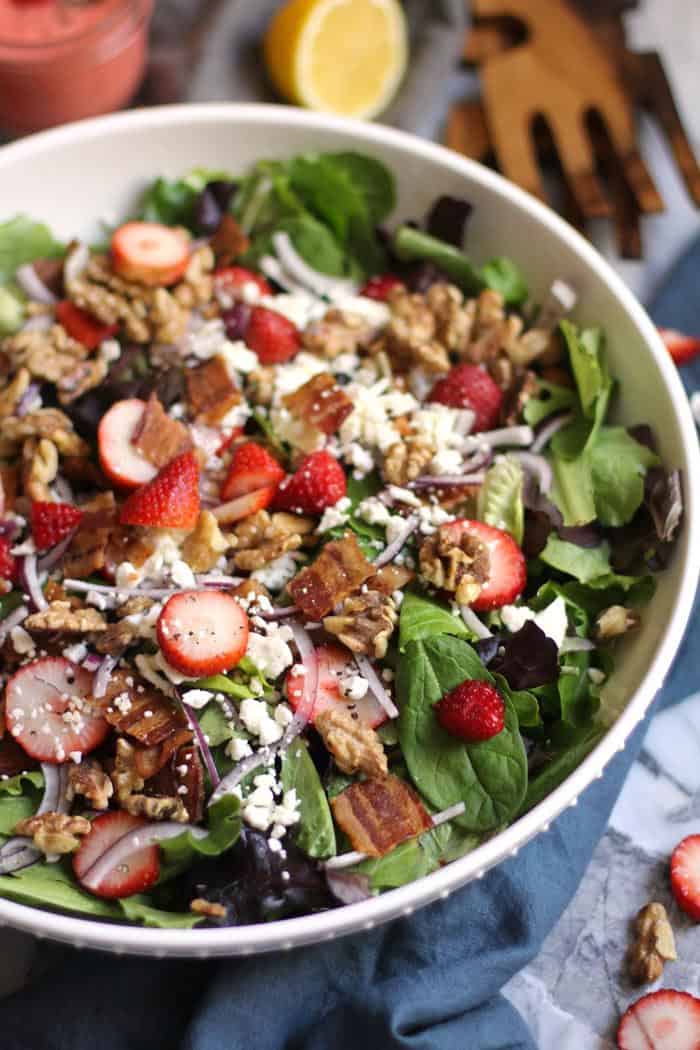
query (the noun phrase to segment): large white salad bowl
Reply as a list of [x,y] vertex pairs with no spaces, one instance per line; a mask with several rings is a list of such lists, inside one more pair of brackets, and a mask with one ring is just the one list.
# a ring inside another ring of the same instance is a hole
[[681,640],[692,608],[700,561],[700,460],[697,437],[688,403],[674,366],[646,313],[622,282],[587,241],[545,206],[486,168],[431,143],[379,126],[307,113],[291,108],[253,105],[215,104],[140,110],[83,122],[37,135],[0,149],[0,221],[21,211],[48,223],[60,238],[100,236],[100,220],[110,223],[127,214],[147,182],[159,175],[176,176],[198,166],[242,172],[255,160],[313,150],[359,150],[378,157],[394,171],[399,189],[398,217],[422,217],[439,192],[467,197],[475,208],[468,229],[468,250],[478,263],[494,255],[509,255],[526,271],[534,297],[541,297],[555,278],[564,278],[580,292],[576,319],[605,328],[610,369],[620,382],[615,415],[626,424],[645,422],[654,426],[664,463],[682,470],[686,510],[682,533],[669,569],[659,577],[657,593],[645,611],[641,630],[626,643],[618,669],[605,687],[604,712],[611,726],[597,747],[565,782],[528,814],[465,857],[420,880],[367,901],[323,913],[261,925],[222,929],[164,930],[100,922],[45,911],[0,899],[0,922],[73,945],[154,956],[229,956],[292,948],[367,929],[444,897],[516,852],[577,800],[624,744],[661,687]]

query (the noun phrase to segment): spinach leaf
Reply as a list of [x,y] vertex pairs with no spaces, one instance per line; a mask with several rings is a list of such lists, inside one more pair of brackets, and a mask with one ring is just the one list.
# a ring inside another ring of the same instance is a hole
[[248,251],[241,256],[241,263],[250,266],[258,266],[264,255],[274,255],[273,234],[279,232],[287,233],[300,256],[315,269],[331,276],[344,276],[348,271],[348,261],[345,253],[327,226],[306,212],[297,215],[293,215],[279,221],[274,229],[255,236]]
[[19,796],[28,791],[34,793],[33,788],[36,792],[40,792],[44,785],[44,778],[41,771],[37,770],[36,771],[22,772],[5,780],[0,780],[0,795]]
[[33,798],[30,794],[25,795],[12,795],[0,798],[0,835],[11,836],[14,832],[15,827],[18,822],[32,816],[36,812],[39,802],[39,795]]
[[196,681],[192,687],[227,694],[239,699],[244,699],[252,696],[252,692],[250,688],[247,684],[237,681],[224,674],[216,674]]
[[220,705],[215,702],[210,702],[198,717],[199,724],[211,747],[216,747],[230,740],[235,736],[242,735],[237,733],[236,729],[226,717]]
[[335,831],[328,801],[315,766],[308,752],[306,744],[297,739],[286,751],[282,760],[280,779],[285,792],[295,788],[300,804],[300,820],[296,837],[296,842],[303,851],[313,858],[326,858],[334,855],[336,851]]
[[189,830],[173,838],[165,840],[159,844],[163,861],[160,881],[164,881],[187,867],[199,857],[211,857],[218,856],[232,847],[239,837],[241,828],[240,801],[236,796],[228,794],[224,796],[208,808],[208,833],[206,837],[194,838]]
[[209,182],[220,180],[230,180],[231,175],[227,172],[198,168],[179,179],[171,180],[161,177],[155,180],[148,188],[142,198],[139,209],[139,217],[144,220],[158,222],[173,226],[181,225],[194,230],[195,224],[195,206],[198,196]]
[[529,293],[528,286],[523,273],[512,260],[506,257],[496,257],[485,264],[482,269],[482,275],[485,285],[489,288],[501,294],[505,302],[510,305],[518,305],[527,300]]
[[356,479],[351,474],[348,478],[346,495],[350,500],[349,517],[346,524],[327,531],[328,539],[341,539],[348,529],[355,533],[360,547],[367,558],[371,560],[375,558],[378,552],[385,544],[385,530],[383,526],[369,524],[357,514],[358,508],[362,501],[377,494],[382,487],[382,483],[375,471],[360,479]]
[[599,432],[590,452],[590,468],[597,516],[602,524],[616,527],[628,523],[644,500],[644,478],[647,468],[658,465],[659,459],[653,451],[634,440],[623,427],[603,427]]
[[588,669],[590,665],[590,654],[586,652],[572,652],[564,655],[562,659],[562,672],[558,681],[561,717],[564,722],[578,728],[590,726],[599,708],[599,698],[591,688],[592,684],[588,675]]
[[540,802],[565,780],[594,748],[606,733],[604,728],[597,726],[584,731],[575,742],[552,758],[549,762],[530,782],[517,816],[525,814]]
[[355,188],[363,197],[372,222],[377,225],[384,221],[396,206],[396,186],[393,174],[381,161],[364,154],[350,151],[324,155],[329,163],[344,172]]
[[403,262],[422,261],[431,262],[445,272],[464,291],[470,294],[478,293],[484,286],[484,282],[478,270],[465,254],[457,248],[410,226],[404,225],[398,228],[394,236],[393,249],[398,258]]
[[22,593],[18,590],[14,590],[0,596],[0,621],[7,616],[22,603]]
[[368,875],[372,892],[379,892],[407,884],[432,872],[442,865],[458,858],[477,846],[480,841],[479,837],[458,827],[452,821],[441,825],[401,844],[383,857],[369,859],[351,869],[355,872]]
[[446,635],[409,643],[399,665],[397,688],[401,710],[399,730],[402,749],[411,777],[419,791],[438,809],[444,809],[460,800],[465,802],[465,813],[456,820],[460,826],[476,833],[492,830],[507,824],[519,807],[527,786],[527,762],[515,712],[509,699],[505,697],[505,726],[502,732],[489,740],[475,744],[466,744],[441,729],[432,707],[443,695],[467,679],[493,680],[473,648],[463,640]]
[[477,505],[477,518],[485,523],[510,533],[521,546],[524,528],[523,483],[523,471],[518,458],[506,455],[497,460],[487,471],[482,485],[479,490]]
[[46,225],[35,222],[26,216],[18,215],[0,225],[0,283],[4,284],[12,279],[17,269],[22,265],[40,258],[58,258],[64,256],[66,246],[55,240],[50,230]]
[[529,728],[542,725],[538,700],[534,693],[527,690],[513,690],[502,674],[495,674],[494,678],[499,692],[508,698],[517,716],[520,727]]
[[405,652],[407,645],[411,642],[446,634],[461,637],[470,637],[470,633],[461,618],[453,615],[445,606],[426,596],[414,591],[406,591],[401,606],[399,624],[399,650]]
[[523,415],[527,424],[534,427],[553,414],[571,409],[576,404],[577,396],[573,389],[539,379],[538,384],[538,396],[529,398],[524,406]]

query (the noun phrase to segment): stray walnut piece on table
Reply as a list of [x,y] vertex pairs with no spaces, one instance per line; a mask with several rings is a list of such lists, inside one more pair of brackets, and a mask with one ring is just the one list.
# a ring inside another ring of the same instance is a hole
[[657,902],[650,902],[638,912],[634,924],[635,939],[628,952],[628,967],[630,976],[636,984],[646,984],[655,981],[662,976],[665,962],[677,959],[674,936],[665,907]]

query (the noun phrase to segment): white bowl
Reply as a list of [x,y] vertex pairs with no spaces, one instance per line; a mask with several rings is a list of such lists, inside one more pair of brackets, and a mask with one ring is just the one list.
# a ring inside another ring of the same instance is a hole
[[542,296],[554,278],[563,277],[580,291],[579,320],[605,327],[611,371],[620,381],[617,416],[629,424],[643,422],[653,425],[665,464],[682,470],[686,504],[684,525],[670,568],[660,576],[657,593],[644,613],[641,630],[626,644],[624,659],[605,690],[604,707],[613,724],[598,746],[566,781],[531,812],[467,856],[422,879],[367,901],[319,914],[256,926],[199,930],[158,930],[96,922],[36,909],[0,899],[0,922],[78,946],[157,956],[226,956],[290,948],[373,927],[447,895],[513,854],[579,798],[628,738],[661,686],[680,643],[692,606],[700,560],[700,459],[694,423],[677,372],[646,313],[616,274],[578,233],[539,202],[489,170],[443,148],[384,127],[306,113],[292,108],[251,105],[216,104],[141,110],[74,124],[20,141],[0,150],[0,197],[3,219],[21,211],[47,222],[61,238],[99,234],[97,219],[112,222],[126,214],[147,182],[158,175],[177,176],[198,165],[240,172],[257,159],[290,155],[300,151],[358,149],[377,156],[395,172],[399,190],[398,215],[421,217],[439,192],[465,196],[475,205],[468,232],[468,250],[478,262],[498,253],[511,256],[523,267],[535,296]]

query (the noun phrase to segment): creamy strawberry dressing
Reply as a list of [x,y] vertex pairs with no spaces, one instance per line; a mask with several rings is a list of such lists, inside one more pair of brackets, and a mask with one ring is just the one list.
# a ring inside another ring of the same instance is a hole
[[25,133],[65,122],[111,111],[126,103],[134,93],[142,76],[146,57],[148,23],[152,9],[152,0],[96,0],[92,3],[74,4],[52,0],[29,2],[18,0],[0,0],[0,123],[4,129],[17,133]]

